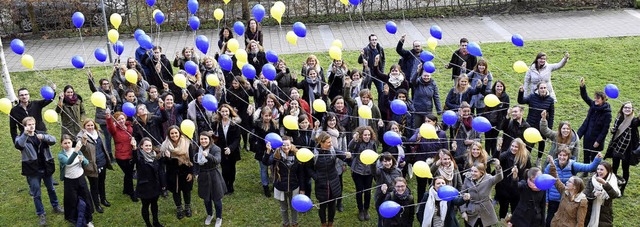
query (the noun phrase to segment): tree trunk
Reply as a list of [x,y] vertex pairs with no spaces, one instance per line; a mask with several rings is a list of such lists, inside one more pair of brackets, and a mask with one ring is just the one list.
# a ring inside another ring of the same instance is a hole
[[242,0],[242,18],[247,21],[250,19],[251,13],[249,8],[249,4],[248,0]]
[[14,91],[10,76],[6,62],[5,58],[4,49],[1,38],[0,36],[0,63],[2,67],[2,78],[6,95],[6,98],[13,102],[17,101]]

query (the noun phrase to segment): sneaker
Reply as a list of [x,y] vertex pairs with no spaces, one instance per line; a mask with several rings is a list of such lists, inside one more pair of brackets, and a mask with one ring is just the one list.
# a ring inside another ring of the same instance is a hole
[[222,222],[222,218],[216,218],[216,220],[215,227],[221,227]]
[[39,214],[39,220],[40,218],[39,225],[46,225],[46,218],[45,214],[41,214],[40,216]]
[[64,213],[64,210],[61,206],[57,206],[53,208],[54,213],[56,213],[60,214]]
[[90,223],[87,223],[87,227],[94,227],[94,224],[92,222],[88,222]]
[[210,225],[213,219],[213,216],[212,215],[208,215],[205,220],[205,225],[208,225],[206,226]]
[[59,182],[54,179],[52,182],[52,183],[54,186],[58,186],[59,184]]

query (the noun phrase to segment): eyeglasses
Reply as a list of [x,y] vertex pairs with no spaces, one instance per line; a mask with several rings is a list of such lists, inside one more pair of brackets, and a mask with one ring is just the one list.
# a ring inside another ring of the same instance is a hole
[[108,86],[110,84],[108,83],[102,83],[102,86]]

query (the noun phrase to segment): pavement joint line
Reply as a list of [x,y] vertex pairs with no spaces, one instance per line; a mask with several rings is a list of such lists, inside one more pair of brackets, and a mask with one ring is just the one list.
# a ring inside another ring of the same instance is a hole
[[640,12],[639,12],[635,10],[626,9],[628,10],[623,10],[627,13],[639,19],[640,19]]
[[328,25],[320,25],[318,27],[322,41],[323,42],[326,49],[328,49],[330,48],[332,43],[335,39],[333,34],[332,31]]
[[487,27],[488,27],[502,37],[505,41],[510,40],[512,34],[505,29],[500,25],[491,19],[491,17],[481,17],[481,19]]

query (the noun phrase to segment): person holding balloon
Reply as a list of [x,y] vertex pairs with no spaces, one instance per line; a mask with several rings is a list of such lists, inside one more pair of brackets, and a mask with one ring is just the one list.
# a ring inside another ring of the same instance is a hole
[[371,193],[370,191],[361,192],[371,187],[373,178],[371,168],[367,165],[372,165],[372,163],[364,163],[360,157],[365,150],[377,151],[377,141],[375,132],[370,126],[359,126],[355,131],[352,139],[348,145],[348,150],[354,155],[351,166],[352,176],[355,185],[357,206],[359,211],[358,219],[361,221],[369,220],[370,219],[368,211],[370,205]]
[[[499,160],[506,167],[510,167],[505,172],[506,176],[511,176],[515,179],[524,179],[525,177],[526,170],[531,168],[531,164],[529,152],[524,142],[520,138],[516,138],[511,143],[510,149],[501,153]],[[506,217],[510,205],[512,213],[514,212],[520,200],[520,192],[517,185],[512,183],[510,180],[500,182],[496,186],[496,194],[495,199],[499,202],[500,206],[499,215],[501,219]]]
[[459,82],[458,77],[469,72],[473,71],[473,69],[477,63],[477,57],[469,53],[469,51],[467,48],[469,42],[467,38],[461,38],[459,42],[459,49],[452,54],[450,62],[443,66],[447,69],[452,69],[452,78],[454,81],[454,87],[457,87],[457,83]]
[[387,74],[382,74],[378,77],[385,83],[383,86],[383,91],[384,97],[379,97],[378,105],[382,108],[382,112],[385,118],[385,119],[389,119],[392,111],[388,105],[383,105],[389,102],[393,99],[397,97],[397,91],[400,89],[409,90],[409,82],[406,78],[401,69],[399,65],[393,64],[390,69],[390,72]]
[[[370,83],[371,77],[369,76],[362,76],[365,75],[369,75],[369,73],[368,68],[365,69],[368,71],[361,71],[357,69],[352,69],[351,72],[350,76],[345,78],[344,79],[343,91],[349,88],[348,84],[350,84],[351,90],[350,97],[354,98],[358,97],[361,90],[368,89],[367,87],[367,83]],[[346,93],[343,93],[343,97],[346,97]],[[350,81],[350,83],[346,82]]]
[[551,75],[552,71],[558,70],[565,66],[568,61],[570,55],[569,55],[568,51],[564,53],[564,56],[560,62],[553,64],[547,64],[547,54],[543,52],[539,52],[527,71],[525,75],[524,84],[524,95],[527,96],[534,94],[537,89],[537,85],[544,81],[548,86],[548,93],[551,98],[557,102],[556,94],[551,83]]
[[597,153],[603,150],[607,133],[612,119],[611,112],[611,106],[607,101],[607,97],[605,93],[600,91],[596,92],[593,100],[588,96],[584,78],[580,78],[580,92],[582,100],[589,106],[589,109],[586,117],[582,124],[578,130],[578,136],[583,139],[583,162],[586,163],[593,159]]
[[[582,179],[576,176],[573,176],[566,178],[559,176],[556,170],[556,163],[553,161],[549,161],[550,164],[547,168],[552,177],[557,178],[555,182],[553,189],[557,188],[557,191],[561,199],[556,206],[556,209],[551,214],[551,206],[549,203],[549,211],[547,214],[547,226],[585,226],[585,220],[588,207],[588,201],[584,191],[585,185]],[[565,157],[565,161],[569,160]]]
[[[420,206],[416,215],[420,225],[424,227],[441,226],[459,226],[455,215],[456,211],[455,206],[462,206],[465,202],[462,196],[457,196],[454,198],[439,198],[438,192],[442,186],[449,185],[444,176],[434,176],[434,183],[427,193],[423,196],[423,200],[420,201]],[[449,160],[452,166],[455,164]],[[461,182],[459,186],[463,186]]]
[[[449,150],[445,149],[440,149],[435,159],[431,158],[427,160],[427,163],[434,162],[430,166],[430,170],[434,177],[440,177],[444,179],[446,184],[455,188],[458,190],[461,190],[463,182],[463,180],[460,174],[460,171],[455,161],[453,154]],[[474,162],[472,166],[478,163],[486,164],[488,161],[482,162]],[[434,186],[436,183],[434,181]]]
[[[298,130],[292,131],[287,136],[293,137],[292,142],[296,147],[305,148],[312,148],[316,147],[316,136],[312,130],[310,122],[308,116],[298,116],[297,121],[298,126]],[[312,189],[311,176],[307,174],[304,174],[302,184],[305,184],[304,189],[305,187],[304,193],[307,197],[311,197]],[[340,161],[340,163],[336,162],[336,165],[340,165],[340,169],[336,169],[339,171],[337,175],[341,178],[340,182],[342,186],[342,165],[344,165],[344,162]],[[338,201],[338,211],[341,211],[340,207],[341,203],[341,198]],[[307,162],[303,168],[310,164],[308,164]],[[344,147],[346,147],[346,140],[345,143]]]
[[[322,89],[325,85],[324,81],[320,77],[320,76],[316,70],[312,68],[307,70],[307,74],[308,73],[304,80],[299,82],[297,85],[297,89],[302,89],[303,93],[302,98],[304,100],[308,103],[314,103],[315,100],[325,100],[326,96]],[[318,110],[312,110],[312,114],[317,117]]]
[[201,63],[200,62],[198,56],[196,55],[193,47],[184,47],[181,52],[177,52],[173,62],[173,66],[178,68],[181,70],[185,70],[185,64],[187,61],[191,61],[197,64]]
[[24,132],[24,126],[22,123],[23,119],[30,116],[35,119],[36,130],[46,132],[47,130],[45,123],[43,120],[42,113],[43,108],[52,103],[55,96],[56,85],[52,83],[51,87],[46,86],[41,89],[41,94],[44,99],[42,100],[31,100],[28,88],[22,88],[18,89],[18,104],[9,110],[1,110],[5,113],[9,112],[10,120],[9,125],[11,138],[14,143],[19,134]]
[[598,166],[595,174],[591,177],[587,179],[585,193],[589,203],[586,218],[587,227],[606,226],[613,226],[614,221],[613,206],[613,199],[620,197],[619,180],[613,171],[612,173],[612,167],[610,163],[606,162],[601,162]]
[[[493,85],[491,90],[488,94],[486,89],[483,93],[485,97],[491,94],[495,95],[498,99],[499,103],[493,103],[485,106],[484,110],[486,114],[482,114],[489,120],[492,126],[493,125],[499,126],[502,122],[505,122],[508,116],[508,111],[510,104],[510,98],[506,91],[506,87],[504,82],[498,79]],[[497,128],[493,128],[485,133],[485,145],[488,154],[489,154],[494,158],[498,158],[501,150],[502,150],[498,145],[497,137],[498,139],[499,132]],[[487,100],[484,99],[485,105]],[[494,106],[494,104],[498,104]]]
[[60,94],[58,103],[56,107],[56,112],[61,114],[61,131],[62,135],[68,135],[75,136],[80,132],[81,128],[80,123],[85,117],[85,112],[83,104],[83,100],[81,96],[76,93],[72,85],[66,85],[63,90],[63,93]]
[[228,194],[234,193],[235,190],[234,185],[236,174],[236,163],[241,160],[240,148],[241,130],[238,125],[241,121],[241,119],[232,107],[227,104],[222,104],[214,117],[214,134],[216,139],[215,144],[222,149],[221,160],[221,170]]
[[[201,83],[207,92],[211,94],[215,94],[215,87],[219,86],[222,81],[229,85],[230,81],[225,80],[223,73],[219,66],[217,62],[213,57],[209,56],[205,56],[202,58],[202,62],[199,69],[201,73]],[[214,81],[217,79],[217,86]]]
[[463,101],[459,108],[458,115],[458,120],[451,126],[450,131],[453,136],[451,137],[454,141],[451,146],[452,150],[455,150],[454,154],[456,158],[456,162],[463,167],[464,156],[467,152],[468,148],[473,145],[474,142],[480,141],[481,137],[480,133],[472,127],[473,118],[474,118],[471,114],[471,108],[469,104],[465,101]]
[[[111,87],[118,92],[119,96],[124,99],[124,95],[123,93],[125,90],[125,81],[127,81],[126,73],[129,69],[125,66],[122,65],[118,63],[114,63],[113,71],[111,75]],[[130,75],[135,75],[134,74],[135,70],[134,71],[130,71]],[[137,82],[137,75],[134,76]]]
[[424,70],[423,67],[419,67],[417,73],[418,76],[412,78],[411,83],[413,102],[415,109],[418,113],[414,114],[413,125],[414,129],[420,127],[424,121],[426,115],[433,113],[434,107],[437,114],[442,114],[443,111],[441,106],[439,90],[435,80],[431,77],[431,73]]
[[[394,180],[399,177],[402,177],[402,173],[400,169],[398,169],[398,164],[396,160],[392,154],[388,152],[384,152],[380,157],[377,162],[374,162],[374,164],[370,165],[371,171],[375,179],[376,185],[376,190],[374,196],[375,208],[377,210],[385,199],[387,194],[387,192],[391,192],[390,187],[394,185]],[[382,216],[378,213],[378,226],[382,226]]]
[[224,27],[220,30],[219,35],[218,46],[220,49],[224,49],[223,48],[230,39],[234,38],[233,33],[231,29],[227,27]]
[[282,91],[280,94],[280,99],[285,100],[292,98],[290,95],[293,90],[297,90],[296,87],[298,82],[296,76],[292,75],[289,66],[288,68],[284,59],[279,59],[276,64],[276,76],[275,80]]
[[397,161],[397,168],[401,170],[403,177],[408,173],[408,168],[405,168],[407,163],[409,150],[407,150],[407,147],[401,143],[408,141],[407,137],[403,136],[400,129],[402,126],[398,123],[394,121],[389,121],[387,127],[379,127],[378,134],[378,138],[383,138],[384,141],[382,150],[390,153]]
[[407,50],[403,49],[403,46],[406,38],[406,34],[403,34],[396,47],[396,52],[401,58],[398,64],[400,65],[403,73],[406,76],[413,79],[416,75],[417,69],[421,66],[422,62],[420,55],[422,54],[423,50],[420,41],[416,40],[413,41],[411,50]]
[[82,123],[83,130],[76,135],[77,143],[82,143],[82,148],[80,149],[89,162],[88,166],[84,168],[86,176],[89,181],[91,194],[94,208],[99,213],[103,213],[103,209],[100,204],[110,208],[111,204],[106,200],[106,176],[107,170],[113,170],[110,158],[107,152],[104,137],[100,131],[96,128],[96,124],[93,119],[87,118]]
[[[396,91],[396,95],[395,99],[391,100],[385,97],[379,97],[384,101],[383,105],[390,107],[390,120],[395,121],[398,125],[399,129],[398,133],[403,136],[409,137],[413,134],[411,130],[413,127],[414,114],[415,110],[413,103],[409,98],[409,92],[405,89],[401,88]],[[388,86],[385,86],[385,89],[383,89],[383,96],[386,96],[388,91]],[[402,107],[406,105],[406,109]]]
[[246,30],[244,35],[245,37],[245,46],[249,46],[250,41],[256,41],[259,45],[264,45],[263,37],[263,33],[261,29],[261,27],[256,19],[251,19],[246,23],[249,25],[249,29]]
[[235,79],[231,81],[231,85],[230,88],[224,90],[222,97],[220,101],[221,104],[228,104],[238,115],[241,121],[239,125],[240,126],[245,129],[240,132],[240,135],[245,144],[241,148],[250,149],[250,143],[248,139],[248,134],[246,130],[251,131],[253,123],[252,117],[247,111],[250,105],[249,97],[253,95],[253,90],[251,86],[247,80],[242,76],[235,76]]
[[123,194],[129,195],[133,202],[137,202],[138,200],[134,193],[133,182],[133,175],[135,163],[136,162],[133,158],[133,152],[136,148],[137,143],[135,139],[132,135],[133,133],[133,129],[130,121],[126,121],[127,117],[123,112],[116,112],[112,117],[111,112],[108,108],[105,112],[106,124],[108,130],[113,137],[115,146],[115,158],[118,165],[123,172]]
[[[161,179],[163,176],[160,169],[160,156],[153,148],[153,144],[152,139],[148,137],[145,137],[140,140],[140,150],[137,151],[136,160],[136,166],[138,177],[136,188],[136,196],[142,200],[142,206],[141,213],[142,217],[145,222],[147,227],[152,226],[157,227],[164,226],[159,223],[158,214],[158,199],[161,193]],[[153,225],[149,218],[149,210],[151,210],[153,221]]]
[[233,80],[235,76],[243,75],[241,70],[237,64],[238,60],[234,52],[230,50],[227,44],[222,46],[221,50],[214,55],[214,59],[220,64],[224,77],[224,81],[229,81]]
[[[187,105],[175,103],[175,97],[172,93],[168,92],[161,97],[164,103],[165,109],[168,119],[162,124],[163,132],[169,132],[168,127],[175,125],[181,125],[183,118],[187,111]],[[184,91],[181,97],[183,100],[187,98],[188,94]]]
[[[358,63],[363,65],[363,72],[366,68],[370,72],[374,72],[374,67],[378,67],[381,69],[385,69],[386,60],[386,56],[383,48],[378,42],[378,37],[374,34],[369,34],[368,39],[369,43],[361,50],[358,59]],[[381,80],[375,80],[373,81],[377,88],[378,94],[382,93],[382,89],[383,83]],[[370,89],[372,80],[368,80],[366,86],[366,87]],[[377,61],[375,60],[376,56],[378,59],[378,64],[372,64]],[[373,76],[370,73],[369,76]]]
[[337,96],[343,94],[344,88],[344,79],[350,75],[351,73],[346,63],[342,60],[334,59],[332,63],[331,63],[329,67],[330,69],[327,76],[328,80],[328,83],[330,87],[328,95],[329,99],[331,100]]
[[[281,113],[284,109],[280,109],[281,103],[277,98],[280,94],[280,90],[278,87],[278,85],[265,77],[264,74],[259,74],[259,80],[256,80],[253,82],[254,96],[255,109],[258,110],[265,105],[269,96],[271,95],[275,96],[273,101],[277,103],[277,108]],[[269,106],[272,108],[274,106]]]
[[[423,124],[429,124],[434,127],[437,138],[427,138],[422,136],[427,134],[426,130],[417,130],[409,140],[409,142],[415,142],[420,143],[413,146],[410,152],[416,154],[408,154],[407,162],[412,164],[417,161],[425,161],[429,158],[433,157],[442,149],[448,149],[446,133],[443,131],[438,123],[438,117],[432,114],[428,114],[425,118]],[[417,192],[418,200],[421,201],[430,181],[428,178],[424,178],[417,176]]]
[[162,140],[163,136],[162,127],[162,123],[167,120],[167,115],[165,110],[164,112],[164,104],[160,104],[160,116],[154,115],[153,113],[149,113],[144,104],[140,104],[136,106],[136,112],[135,116],[133,120],[133,135],[136,139],[136,141],[140,141],[142,138],[146,137],[152,140],[153,146],[159,146]]
[[[464,158],[464,168],[462,169],[468,169],[474,166],[478,163],[482,163],[486,165],[488,162],[490,158],[486,151],[484,149],[481,142],[477,141],[476,141],[474,142],[473,142],[466,154]],[[486,168],[489,169],[491,168]]]
[[197,164],[195,175],[198,183],[198,196],[203,199],[207,215],[204,224],[209,226],[213,220],[213,210],[215,207],[215,226],[220,227],[222,223],[222,200],[226,192],[226,188],[224,182],[220,169],[221,157],[222,150],[213,142],[213,134],[209,131],[204,131],[199,133],[199,145],[198,150],[193,159],[194,163]]
[[[269,182],[268,167],[262,161],[265,154],[266,148],[266,142],[264,138],[270,133],[279,134],[279,125],[277,120],[273,116],[273,112],[271,108],[266,104],[261,110],[256,112],[260,117],[259,119],[255,120],[254,125],[254,134],[252,135],[253,145],[251,150],[255,153],[254,158],[258,161],[260,169],[260,177],[263,190],[265,197],[272,197],[269,189]],[[269,99],[273,102],[277,102],[273,99]],[[272,93],[270,96],[276,97]]]
[[[191,146],[191,140],[185,135],[182,132],[178,126],[174,125],[168,128],[166,139],[162,143],[159,150],[159,155],[165,158],[167,189],[172,192],[174,203],[176,207],[176,217],[179,219],[192,216],[191,205],[191,191],[193,187],[193,164],[190,160],[194,157],[194,152]],[[183,210],[182,201],[184,199],[184,208]]]
[[252,65],[255,69],[256,73],[256,75],[260,75],[262,71],[263,66],[268,63],[265,52],[263,46],[257,41],[253,40],[246,44],[246,50],[248,54],[247,59],[248,57],[248,63]]
[[353,111],[353,115],[357,115],[357,120],[352,123],[356,127],[369,126],[373,128],[377,126],[375,119],[379,119],[379,122],[382,122],[381,118],[381,114],[379,108],[375,105],[373,101],[373,97],[369,89],[364,89],[359,92],[358,97],[354,98],[350,97],[351,91],[351,86],[352,80],[348,78],[345,82],[344,98],[346,102],[353,110],[357,109],[359,111]]
[[[529,125],[539,130],[539,123],[541,120],[541,112],[546,110],[548,117],[548,123],[547,127],[552,127],[554,122],[555,108],[554,103],[555,105],[554,99],[550,95],[548,88],[549,86],[547,82],[540,82],[537,86],[537,92],[526,96],[524,94],[524,87],[522,86],[520,87],[518,95],[518,104],[529,104],[529,109],[528,114],[526,120]],[[545,149],[546,142],[543,137],[543,140],[538,142],[538,151],[537,166],[540,166],[540,162],[543,157],[543,153]],[[530,147],[533,149],[533,146]]]
[[483,82],[485,78],[488,80],[486,87],[486,89],[482,91],[478,94],[472,96],[470,103],[472,107],[473,112],[479,115],[484,112],[486,106],[483,100],[485,93],[491,93],[493,77],[491,73],[488,69],[487,61],[481,58],[474,67],[472,71],[467,74],[467,76],[471,81],[471,87],[477,87],[478,84]]
[[193,96],[196,98],[187,105],[187,118],[192,121],[193,121],[196,128],[195,134],[199,134],[201,132],[208,131],[212,131],[211,120],[214,113],[203,106],[203,99],[205,95],[205,91],[202,89],[198,89]]
[[108,132],[105,117],[105,109],[116,109],[117,104],[119,99],[118,93],[111,88],[109,80],[103,78],[98,81],[99,87],[96,87],[92,72],[89,69],[88,74],[88,81],[91,92],[100,92],[104,94],[106,98],[106,108],[96,107],[95,114],[95,120],[97,124],[99,124],[100,128],[103,133],[105,140],[106,150],[110,157],[111,161],[115,162],[113,155],[113,151],[111,145],[112,137],[110,133]]
[[606,153],[605,158],[613,158],[613,173],[616,174],[622,160],[622,165],[623,179],[625,183],[620,188],[621,196],[624,195],[625,186],[629,183],[629,168],[631,164],[638,164],[637,158],[633,157],[632,151],[638,147],[639,136],[638,135],[638,128],[640,124],[640,119],[635,117],[633,107],[631,102],[625,102],[621,107],[614,122],[611,132],[613,136]]
[[462,102],[469,103],[473,96],[485,90],[488,84],[488,78],[484,78],[483,83],[479,83],[474,87],[470,86],[469,76],[468,78],[466,74],[461,74],[457,79],[456,86],[450,89],[445,101],[445,108],[449,110],[457,111],[461,106]]
[[[279,201],[280,207],[280,211],[282,218],[283,226],[298,226],[297,215],[298,217],[298,212],[291,208],[291,203],[292,197],[298,194],[304,194],[305,190],[305,184],[303,183],[304,167],[296,158],[296,154],[298,150],[292,143],[292,138],[285,135],[282,139],[283,145],[276,149],[272,149],[271,144],[267,142],[266,149],[266,154],[263,158],[263,162],[273,167],[273,173],[275,176],[273,184],[274,186],[274,198]],[[291,215],[289,215],[289,210],[291,210]]]
[[[135,102],[143,103],[147,101],[148,96],[147,92],[150,86],[149,82],[148,82],[143,79],[141,74],[136,71],[132,70],[131,71],[127,70],[122,65],[121,69],[121,73],[119,74],[119,78],[122,79],[122,71],[125,71],[125,80],[121,80],[122,89],[119,89],[118,93],[122,93],[122,97],[124,96],[127,100],[126,94],[125,94],[127,90],[133,90],[136,101]],[[131,75],[128,77],[126,76],[127,72]],[[114,79],[112,77],[112,84],[114,83]],[[135,101],[126,100],[133,103]],[[117,81],[116,83],[121,83]]]
[[159,115],[159,104],[160,100],[158,88],[152,85],[150,85],[148,89],[146,101],[144,101],[145,106],[146,106],[148,111],[156,115]]
[[490,163],[495,163],[495,175],[491,175],[486,172],[486,166],[480,162],[471,168],[466,177],[463,184],[462,191],[468,191],[462,194],[463,199],[468,202],[461,206],[462,217],[465,221],[465,225],[474,227],[483,226],[490,226],[498,223],[498,219],[496,215],[494,206],[491,200],[491,193],[492,189],[497,183],[502,181],[504,175],[499,160],[493,158]]
[[[288,101],[284,103],[285,110],[294,100],[298,103],[299,108],[303,111],[308,115],[309,115],[309,121],[312,122],[311,109],[308,102],[307,103],[304,99],[300,98],[300,95],[298,89],[291,89],[289,94],[287,98],[283,99],[279,99],[282,101],[284,100],[288,100]],[[319,105],[318,108],[322,108],[320,107],[323,103],[316,103],[316,105]],[[326,103],[323,105],[326,106]],[[279,83],[278,86],[280,86]]]
[[[533,167],[525,171],[527,172],[524,175],[528,178],[522,179],[518,178],[518,169],[513,167],[512,174],[512,184],[517,184],[517,188],[520,197],[517,206],[513,212],[510,222],[515,226],[538,226],[540,227],[545,226],[545,221],[546,193],[543,186],[540,183],[536,184],[534,180],[542,174],[541,170],[537,167]],[[551,156],[548,156],[549,161],[552,161]]]
[[63,148],[58,154],[58,159],[60,163],[60,177],[64,184],[64,205],[67,209],[65,211],[65,219],[77,226],[92,225],[92,220],[93,208],[90,203],[91,197],[84,175],[84,168],[90,163],[82,154],[81,150],[82,143],[77,143],[75,148],[71,146],[75,138],[68,135],[64,135],[61,142]]
[[[169,84],[170,81],[173,81],[173,76],[174,72],[170,62],[162,51],[162,47],[158,46],[154,46],[152,50],[152,55],[145,59],[144,63],[147,67],[151,69],[151,73],[147,75],[148,81],[150,85],[154,85],[157,87],[164,87],[163,83]],[[172,87],[171,90],[174,91],[178,89]]]
[[330,136],[327,132],[322,132],[316,137],[316,141],[319,147],[314,148],[314,157],[310,162],[306,169],[307,173],[315,182],[315,187],[316,197],[320,205],[319,216],[322,226],[333,226],[336,209],[336,198],[340,198],[342,195],[342,189],[336,169],[336,159],[344,160],[352,157],[350,152],[345,152],[333,148]]
[[387,201],[392,201],[400,205],[404,209],[403,212],[400,212],[390,218],[383,218],[381,226],[388,226],[409,227],[413,226],[414,215],[415,211],[415,206],[411,206],[414,202],[413,196],[408,186],[406,179],[402,177],[396,177],[393,181],[393,187],[392,191],[387,194],[384,200]]
[[142,75],[142,76],[145,81],[149,79],[147,78],[146,74],[146,71],[143,69],[141,64],[133,57],[129,57],[128,59],[127,57],[127,62],[126,64],[127,70],[130,69],[136,70],[138,73]]
[[506,117],[503,121],[499,122],[498,127],[495,129],[502,131],[502,140],[501,147],[497,147],[500,151],[504,151],[509,150],[513,140],[516,138],[524,139],[524,131],[530,127],[528,122],[523,119],[524,106],[520,105],[516,105],[508,109]]
[[[558,157],[559,151],[560,153],[560,148],[564,147],[570,150],[569,158],[572,160],[576,160],[578,158],[580,147],[581,147],[577,133],[573,129],[568,121],[561,121],[558,126],[558,131],[553,131],[548,127],[547,116],[547,112],[543,110],[541,114],[540,127],[540,133],[545,137],[552,141],[552,145],[550,150],[548,154],[554,157]],[[550,163],[545,162],[545,166]]]

